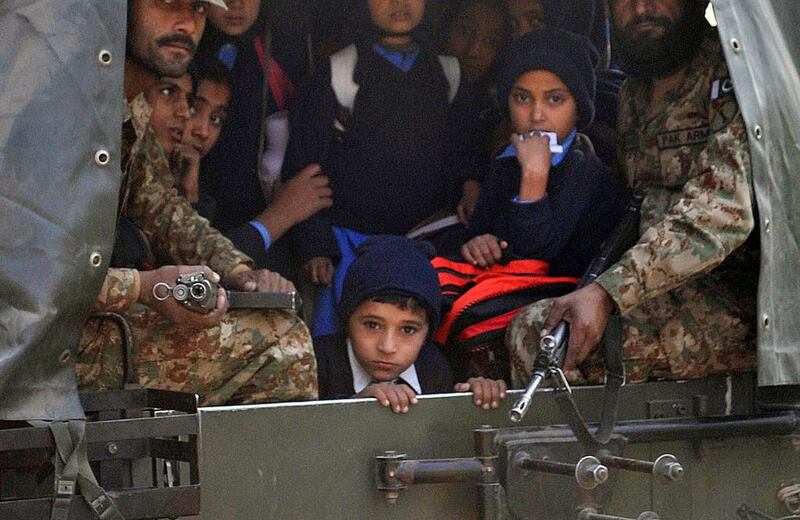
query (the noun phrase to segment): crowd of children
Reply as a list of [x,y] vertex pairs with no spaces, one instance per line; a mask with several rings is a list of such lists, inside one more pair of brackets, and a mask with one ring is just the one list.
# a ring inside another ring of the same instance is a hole
[[[574,10],[592,18],[576,23],[547,0],[457,0],[443,9],[431,0],[351,0],[348,36],[319,41],[312,10],[301,0],[226,0],[228,9],[211,5],[206,30],[189,73],[179,78],[163,78],[144,92],[151,109],[150,123],[171,163],[173,184],[208,220],[262,267],[277,271],[295,282],[319,285],[313,324],[321,398],[372,397],[395,412],[407,412],[418,394],[471,390],[476,406],[495,409],[507,391],[505,381],[476,376],[455,384],[447,358],[432,339],[443,314],[440,282],[430,260],[436,253],[431,243],[404,238],[417,227],[443,215],[455,214],[457,223],[433,238],[440,254],[453,253],[474,266],[487,267],[514,257],[547,261],[552,276],[580,276],[614,225],[624,192],[612,168],[614,158],[596,154],[590,138],[596,117],[597,68],[606,69],[608,36],[597,0],[571,1]],[[564,30],[572,24],[581,35]]]

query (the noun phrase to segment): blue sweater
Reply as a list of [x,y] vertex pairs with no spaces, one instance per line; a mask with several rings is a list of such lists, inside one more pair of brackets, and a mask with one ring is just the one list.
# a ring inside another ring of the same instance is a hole
[[476,209],[469,222],[469,231],[472,236],[489,233],[508,242],[513,255],[524,258],[544,260],[550,263],[550,274],[556,276],[581,276],[592,259],[598,252],[603,241],[608,237],[617,221],[625,201],[626,190],[612,173],[595,154],[590,141],[580,133],[565,156],[557,166],[551,167],[547,185],[547,195],[535,202],[520,203],[512,201],[519,193],[521,169],[516,157],[496,159],[484,182]]

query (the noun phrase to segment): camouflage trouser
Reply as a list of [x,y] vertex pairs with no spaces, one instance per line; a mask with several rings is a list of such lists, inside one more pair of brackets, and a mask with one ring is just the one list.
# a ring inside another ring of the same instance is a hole
[[[293,314],[282,311],[235,310],[226,314],[218,326],[207,329],[182,328],[166,320],[155,312],[143,306],[136,306],[125,315],[133,331],[137,353],[137,380],[143,387],[197,393],[202,405],[237,404],[318,399],[316,363],[309,331],[303,322]],[[91,318],[84,326],[76,366],[80,390],[97,390],[121,388],[123,384],[123,349],[119,327],[112,320]]]
[[[716,373],[748,371],[755,367],[755,291],[749,297],[695,283],[691,283],[641,305],[622,319],[622,354],[626,372],[626,382],[633,383],[662,379],[693,379]],[[524,387],[530,378],[535,347],[552,300],[542,300],[526,308],[514,318],[507,331],[506,342],[510,351],[513,388]],[[577,383],[602,384],[604,376],[603,362],[597,349],[579,368],[566,374],[568,379]]]

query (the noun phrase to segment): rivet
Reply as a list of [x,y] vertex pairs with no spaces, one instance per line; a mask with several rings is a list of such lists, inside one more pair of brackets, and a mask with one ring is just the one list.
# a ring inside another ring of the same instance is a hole
[[769,219],[767,218],[765,218],[764,223],[764,227],[765,233],[769,234],[771,230],[771,223]]
[[114,442],[109,442],[106,447],[106,451],[110,454],[113,455],[117,454],[119,450],[119,446]]
[[105,166],[109,163],[110,159],[110,153],[105,150],[101,149],[96,152],[95,157],[95,161],[97,165],[101,166]]
[[112,53],[105,49],[104,49],[99,52],[98,57],[99,62],[104,66],[110,66],[112,62]]
[[69,361],[71,357],[71,351],[68,349],[62,352],[59,357],[59,363],[63,365],[66,365]]
[[99,267],[102,263],[102,256],[101,254],[97,252],[92,252],[89,258],[90,264],[90,265],[95,268]]
[[770,324],[770,320],[768,315],[764,315],[763,318],[763,324],[765,328],[768,328]]
[[730,44],[734,52],[738,54],[741,50],[741,44],[738,39],[734,38],[730,39]]
[[763,136],[763,133],[762,129],[760,125],[755,125],[753,129],[754,136],[755,136],[757,140],[761,140]]

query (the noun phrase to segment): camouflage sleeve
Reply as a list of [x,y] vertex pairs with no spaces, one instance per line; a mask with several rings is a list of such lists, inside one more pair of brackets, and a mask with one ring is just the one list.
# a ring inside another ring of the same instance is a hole
[[140,280],[138,272],[134,269],[110,268],[107,273],[102,286],[93,306],[93,311],[123,312],[127,310],[137,301],[140,290]]
[[[645,230],[638,243],[623,255],[619,261],[596,280],[612,296],[623,316],[644,302],[680,286],[718,266],[733,250],[744,243],[754,226],[754,216],[750,156],[745,125],[737,106],[733,107],[735,118],[722,117],[731,113],[732,96],[728,103],[712,103],[709,116],[712,126],[708,143],[698,156],[698,175],[684,184],[679,199],[667,211],[663,219]],[[715,129],[713,121],[731,121]]]
[[130,195],[125,211],[126,215],[135,221],[147,238],[159,261],[183,265],[205,264],[224,277],[239,265],[250,265],[253,261],[243,253],[236,250],[232,242],[211,226],[208,220],[198,215],[187,200],[179,194],[177,189],[157,180],[171,175],[168,162],[149,126],[143,135],[141,145],[129,168]]

